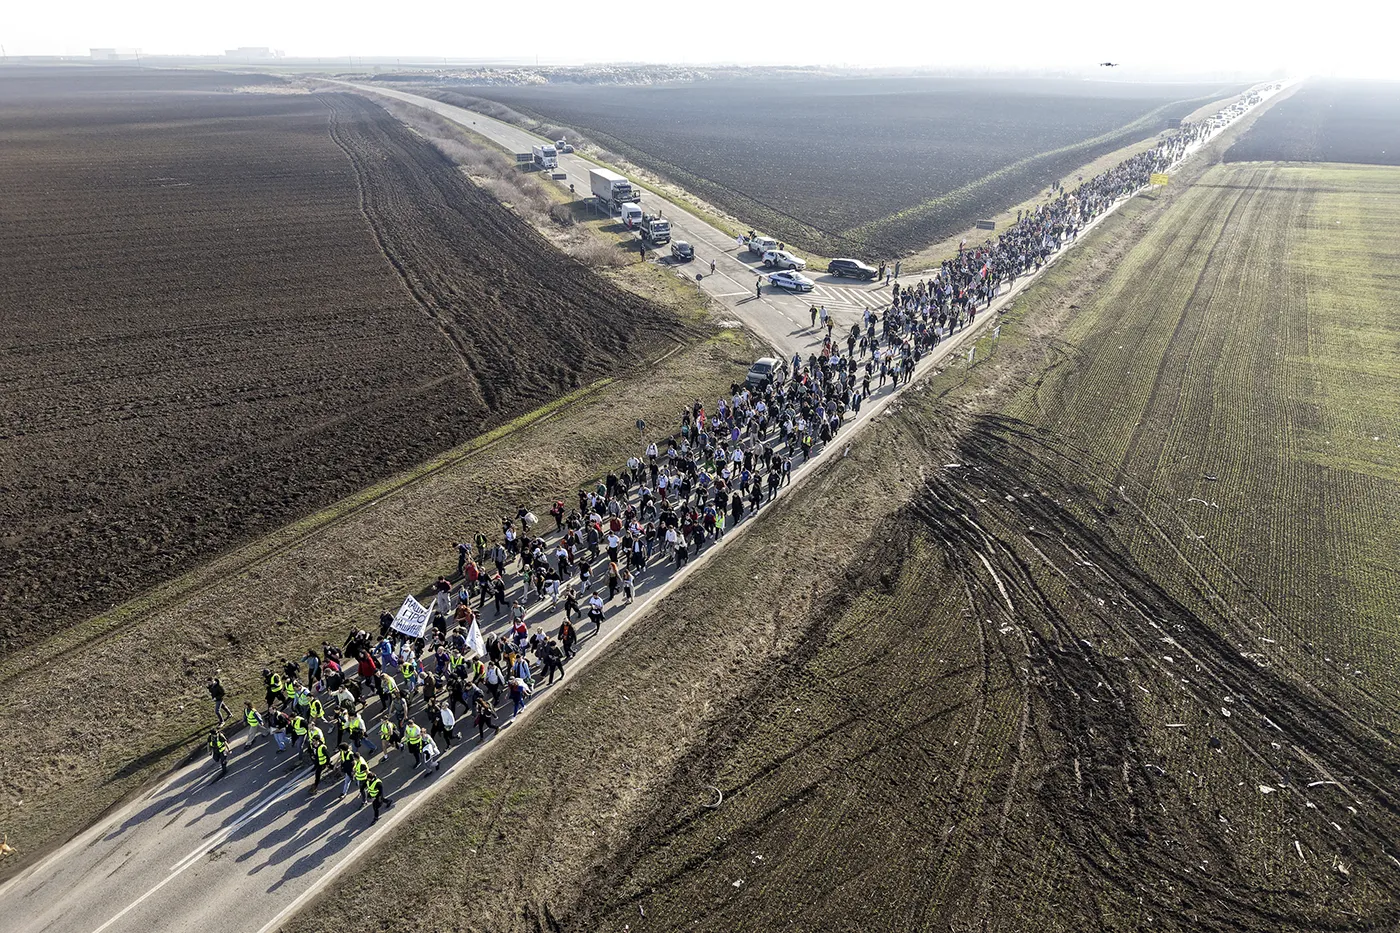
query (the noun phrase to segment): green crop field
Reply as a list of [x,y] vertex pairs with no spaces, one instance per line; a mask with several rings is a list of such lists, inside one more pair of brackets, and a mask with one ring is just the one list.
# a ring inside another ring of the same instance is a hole
[[[1004,411],[1041,429],[1058,456],[1081,472],[1095,494],[1086,504],[1110,502],[1121,486],[1157,526],[1131,539],[1137,559],[1161,564],[1164,551],[1176,548],[1210,585],[1227,594],[1263,637],[1321,643],[1378,679],[1400,646],[1400,579],[1394,554],[1400,529],[1400,438],[1395,430],[1400,409],[1400,330],[1394,307],[1400,250],[1400,171],[1382,167],[1251,164],[1216,167],[1191,189],[1118,270],[1110,286],[1064,335],[1075,354],[1032,391],[1022,392]],[[1366,686],[1393,728],[1400,679]],[[1323,664],[1312,673],[1329,680],[1338,674]]]

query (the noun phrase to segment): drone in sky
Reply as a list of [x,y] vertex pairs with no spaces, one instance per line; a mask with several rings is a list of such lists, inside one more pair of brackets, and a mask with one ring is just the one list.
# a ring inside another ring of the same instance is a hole
[[1098,64],[1102,67],[1118,67],[1120,63],[1110,62],[1102,62]]

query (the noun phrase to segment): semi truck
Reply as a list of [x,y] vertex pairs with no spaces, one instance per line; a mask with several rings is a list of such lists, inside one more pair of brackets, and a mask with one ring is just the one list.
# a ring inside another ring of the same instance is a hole
[[661,217],[648,214],[644,214],[640,225],[641,239],[654,246],[667,244],[671,238],[669,222]]
[[546,144],[532,146],[533,167],[538,170],[551,170],[557,167],[557,150],[553,144],[545,143]]
[[600,202],[612,209],[627,203],[634,203],[640,200],[640,191],[633,187],[626,178],[608,169],[596,168],[589,171],[591,192]]

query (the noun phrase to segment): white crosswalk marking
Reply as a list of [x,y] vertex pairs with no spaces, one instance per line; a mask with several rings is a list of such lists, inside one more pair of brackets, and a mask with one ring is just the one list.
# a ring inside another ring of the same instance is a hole
[[810,295],[811,302],[824,305],[831,311],[853,311],[858,313],[867,308],[882,309],[889,303],[889,291],[884,289],[879,290],[868,287],[819,284]]

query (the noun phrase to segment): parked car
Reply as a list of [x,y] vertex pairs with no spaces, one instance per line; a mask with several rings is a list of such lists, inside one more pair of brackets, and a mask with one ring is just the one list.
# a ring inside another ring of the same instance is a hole
[[878,269],[857,260],[844,258],[832,259],[827,268],[828,273],[840,277],[850,276],[867,280],[874,280],[878,274]]
[[761,257],[769,250],[773,250],[778,248],[778,242],[772,238],[754,235],[746,241],[746,247],[748,251]]
[[805,269],[806,261],[785,250],[771,249],[764,253],[762,262],[765,267],[796,270],[800,271]]
[[782,365],[776,358],[766,357],[758,360],[752,365],[746,377],[746,384],[750,387],[756,389],[762,389],[773,379],[778,375]]
[[670,251],[672,258],[683,262],[687,262],[693,260],[695,256],[694,249],[692,245],[685,241],[676,240],[671,243]]
[[787,270],[768,274],[768,281],[775,286],[789,289],[798,292],[811,291],[815,286],[814,281],[793,270]]

